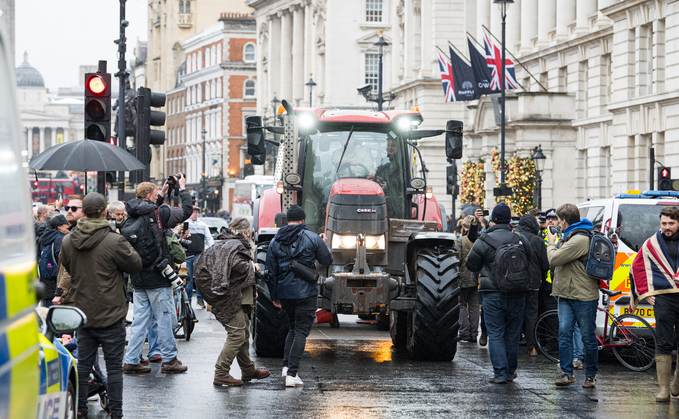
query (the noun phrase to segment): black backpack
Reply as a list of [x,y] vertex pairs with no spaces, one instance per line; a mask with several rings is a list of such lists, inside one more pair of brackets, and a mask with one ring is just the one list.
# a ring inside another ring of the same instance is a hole
[[491,274],[491,278],[495,286],[501,293],[510,294],[523,293],[531,289],[532,282],[529,271],[529,264],[527,255],[522,240],[518,234],[512,232],[512,239],[510,243],[502,243],[485,234],[478,238],[496,250]]
[[[156,238],[151,227],[152,218],[148,215],[143,215],[136,217],[127,219],[120,232],[132,246],[142,259],[142,269],[152,268],[158,260],[161,253],[161,250],[156,241]],[[156,218],[158,214],[156,210]]]

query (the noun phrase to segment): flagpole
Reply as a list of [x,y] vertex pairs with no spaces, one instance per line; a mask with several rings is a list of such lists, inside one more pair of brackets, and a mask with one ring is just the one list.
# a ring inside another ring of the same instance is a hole
[[453,43],[448,42],[449,47],[452,47],[459,54],[461,58],[463,58],[467,64],[471,65],[471,60],[466,58],[462,52],[456,47],[452,44]]
[[[509,55],[513,58],[513,60],[517,63],[529,74],[531,78],[535,80],[538,85],[546,92],[548,91],[532,73],[515,57],[512,53],[508,51]],[[500,42],[492,33],[489,29],[482,25],[483,28],[498,42]],[[526,90],[525,87],[524,90]],[[518,85],[518,80],[517,83]]]
[[[485,46],[480,43],[468,32],[465,33],[477,44],[477,45],[485,50]],[[517,80],[516,83],[525,91],[527,91]],[[532,73],[531,75],[526,68],[526,70],[531,76],[532,78]],[[493,36],[496,40],[498,39]],[[484,54],[481,55],[485,55],[485,52]],[[500,42],[499,40],[498,42]],[[483,28],[483,25],[482,26]],[[522,66],[523,68],[523,65]],[[524,68],[525,70],[525,67]]]

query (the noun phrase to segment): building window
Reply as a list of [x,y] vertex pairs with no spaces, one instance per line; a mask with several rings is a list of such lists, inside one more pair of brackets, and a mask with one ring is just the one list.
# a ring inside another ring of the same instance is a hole
[[255,95],[255,81],[253,80],[248,80],[245,82],[244,97],[254,97]]
[[255,52],[255,48],[254,44],[250,43],[249,43],[245,45],[244,50],[244,59],[243,57],[244,62],[246,62],[250,63],[255,62],[256,58]]
[[202,101],[202,86],[203,85],[199,84],[196,86],[197,92],[197,103],[201,103]]
[[222,82],[220,77],[218,80],[217,78],[216,93],[216,97],[218,98],[222,97]]
[[185,10],[186,13],[191,13],[190,6],[191,6],[190,1],[186,1],[186,5]]
[[382,18],[383,0],[366,0],[366,22],[382,22]]
[[215,82],[214,80],[210,82],[210,96],[211,98],[215,98],[217,97],[216,95],[215,86]]
[[197,58],[197,64],[196,69],[199,70],[204,67],[203,66],[202,51],[198,51]]
[[217,64],[216,49],[216,48],[214,45],[211,49],[211,61],[212,65],[213,65]]
[[222,61],[222,47],[220,42],[217,46],[217,62],[215,63],[220,64]]
[[181,1],[179,3],[179,13],[184,13],[184,3],[185,2]]
[[192,54],[191,59],[192,60],[191,67],[192,71],[196,71],[197,69],[196,55],[194,54]]
[[379,68],[379,55],[375,53],[366,53],[365,62],[365,84],[369,84],[372,86],[372,90],[376,91],[377,89],[378,78]]

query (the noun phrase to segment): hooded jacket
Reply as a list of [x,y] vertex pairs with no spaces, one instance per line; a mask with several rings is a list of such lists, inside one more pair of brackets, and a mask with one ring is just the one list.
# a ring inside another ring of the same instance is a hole
[[163,200],[160,196],[156,203],[144,200],[134,199],[127,202],[126,209],[128,216],[128,220],[144,215],[148,215],[151,219],[151,230],[155,238],[157,246],[162,250],[158,259],[151,267],[146,268],[131,276],[131,282],[133,287],[139,289],[153,289],[167,287],[171,286],[169,280],[164,277],[162,273],[153,267],[165,258],[172,264],[172,256],[170,255],[165,236],[165,231],[174,227],[190,217],[193,211],[192,206],[192,200],[190,194],[183,190],[181,196],[182,204],[182,208],[172,208],[167,205],[162,204]]
[[556,244],[548,244],[547,251],[550,265],[554,266],[554,274],[552,286],[552,294],[558,297],[581,301],[590,301],[597,300],[599,296],[599,281],[587,275],[583,261],[589,253],[590,239],[587,235],[579,234],[574,230],[583,230],[591,232],[593,225],[586,217],[577,223],[572,224],[564,232],[564,237]]
[[126,283],[123,277],[123,271],[132,274],[139,272],[141,268],[141,258],[124,237],[111,231],[108,221],[104,219],[81,218],[69,235],[63,239],[61,251],[61,261],[71,277],[71,290],[75,306],[81,309],[87,317],[86,328],[105,328],[122,320],[127,315],[125,294]]
[[[281,227],[269,246],[266,261],[266,265],[269,275],[268,286],[272,300],[285,299],[303,299],[318,295],[318,286],[308,282],[296,276],[289,268],[291,257],[300,261],[310,266],[314,266],[317,259],[323,266],[329,266],[334,259],[328,246],[318,235],[308,231],[305,224],[294,224]],[[288,246],[290,252],[289,256],[281,246]]]
[[250,242],[240,236],[235,236],[225,233],[220,233],[214,246],[207,249],[197,258],[194,264],[194,277],[196,286],[204,300],[211,305],[211,311],[222,325],[226,326],[240,309],[243,290],[247,287],[256,285],[252,255]]
[[528,240],[533,251],[533,258],[530,263],[529,269],[532,280],[532,289],[535,291],[539,290],[541,283],[546,277],[549,270],[549,263],[547,255],[546,247],[539,235],[540,231],[539,225],[535,217],[528,215],[523,215],[520,220],[516,231],[524,235]]
[[[499,290],[494,284],[492,277],[491,278],[496,250],[491,246],[480,238],[475,241],[466,261],[466,268],[473,272],[479,272],[480,285],[479,292],[499,292]],[[533,257],[532,247],[523,234],[513,232],[509,224],[495,224],[487,229],[485,233],[501,243],[509,243],[512,239],[513,234],[519,235],[525,251],[529,264]]]
[[[43,248],[54,244],[54,256],[57,264],[59,261],[61,246],[65,234],[57,230],[48,227],[43,233],[41,240]],[[41,282],[45,285],[45,294],[44,299],[51,299],[54,297],[57,284],[56,278],[46,281],[41,278]]]

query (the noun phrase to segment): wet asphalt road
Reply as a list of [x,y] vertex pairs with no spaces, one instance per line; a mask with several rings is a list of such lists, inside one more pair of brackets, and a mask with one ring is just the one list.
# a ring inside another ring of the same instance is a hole
[[[179,357],[189,368],[187,373],[179,375],[161,375],[159,364],[151,364],[153,370],[150,375],[124,375],[124,413],[126,418],[179,418],[183,419],[234,418],[469,418],[481,417],[526,418],[658,418],[679,417],[679,398],[664,404],[655,403],[654,397],[658,389],[654,368],[642,373],[631,372],[617,362],[612,354],[601,353],[597,389],[584,389],[580,386],[584,378],[582,371],[576,371],[577,385],[558,389],[553,383],[559,374],[557,366],[543,357],[531,358],[521,346],[517,380],[506,385],[488,384],[493,372],[487,349],[471,343],[459,343],[456,357],[451,363],[413,362],[392,347],[388,332],[378,331],[374,325],[356,323],[355,316],[340,316],[341,328],[333,329],[327,324],[313,326],[299,373],[305,384],[303,388],[286,389],[281,374],[282,360],[252,356],[257,365],[270,369],[271,377],[246,383],[241,387],[214,387],[212,383],[214,364],[227,336],[225,330],[206,310],[197,310],[199,321],[190,341],[178,340]],[[89,418],[105,418],[98,401],[89,401]],[[240,379],[241,373],[235,361],[230,374]]]

